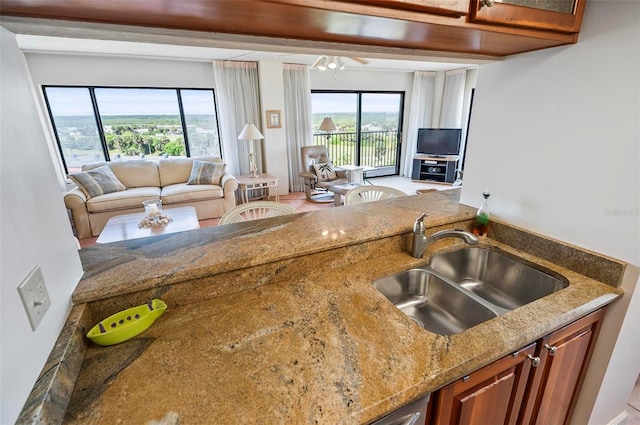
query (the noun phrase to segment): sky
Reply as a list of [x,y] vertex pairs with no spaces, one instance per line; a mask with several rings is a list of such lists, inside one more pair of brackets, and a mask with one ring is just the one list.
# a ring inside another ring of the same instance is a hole
[[[114,115],[170,115],[175,116],[179,115],[176,89],[129,89],[95,88],[95,94],[100,114],[105,116]],[[47,87],[46,92],[49,103],[54,116],[79,116],[94,115],[88,88],[78,87]],[[186,114],[214,114],[213,99],[212,91],[207,90],[182,90],[183,107]]]
[[[179,115],[176,89],[94,88],[100,114],[104,116],[115,115],[168,115],[175,116]],[[89,90],[84,87],[47,87],[46,92],[49,103],[54,116],[85,116],[93,114]],[[312,93],[312,110],[313,114],[351,113],[355,115],[357,108],[357,93]],[[214,114],[212,90],[181,90],[185,114]],[[400,95],[396,93],[362,93],[362,106],[363,112],[384,112],[397,113],[400,108]]]
[[[355,114],[357,109],[357,93],[312,93],[312,114],[347,113],[351,113]],[[400,106],[400,95],[396,93],[362,93],[362,106],[363,112],[385,112],[398,113]]]

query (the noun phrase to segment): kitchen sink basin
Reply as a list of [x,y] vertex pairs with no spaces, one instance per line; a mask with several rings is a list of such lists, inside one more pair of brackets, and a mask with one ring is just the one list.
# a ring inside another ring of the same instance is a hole
[[406,271],[382,278],[374,281],[374,287],[388,299],[398,308],[425,329],[438,334],[449,335],[461,332],[465,330],[497,316],[497,314],[476,300],[455,284],[442,279],[427,269],[411,269]]
[[511,310],[558,291],[568,286],[568,281],[563,277],[549,270],[545,270],[538,266],[530,265],[523,259],[517,259],[504,252],[494,248],[470,247],[465,247],[454,251],[432,254],[428,266],[438,273],[487,301],[506,310]]

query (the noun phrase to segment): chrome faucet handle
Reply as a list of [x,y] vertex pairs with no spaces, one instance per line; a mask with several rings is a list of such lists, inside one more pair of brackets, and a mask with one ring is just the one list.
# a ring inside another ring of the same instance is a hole
[[428,216],[428,213],[424,213],[418,217],[415,221],[413,231],[414,233],[418,232],[419,233],[424,233],[426,229],[425,225],[423,220]]

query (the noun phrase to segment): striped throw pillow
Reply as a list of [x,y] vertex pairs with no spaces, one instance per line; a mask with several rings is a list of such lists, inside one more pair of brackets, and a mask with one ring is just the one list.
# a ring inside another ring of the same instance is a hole
[[102,166],[92,170],[71,174],[68,176],[80,189],[87,197],[88,199],[113,192],[123,191],[127,188],[118,179],[108,166]]
[[220,185],[222,176],[226,168],[226,164],[195,160],[193,162],[191,173],[187,185]]

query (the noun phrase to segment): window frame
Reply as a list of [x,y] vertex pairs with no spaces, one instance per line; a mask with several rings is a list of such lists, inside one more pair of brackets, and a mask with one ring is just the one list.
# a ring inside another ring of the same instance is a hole
[[[406,91],[402,90],[358,90],[324,89],[312,89],[311,94],[317,93],[332,94],[356,94],[356,138],[358,146],[356,152],[355,165],[361,165],[361,147],[362,141],[361,136],[362,106],[362,94],[396,94],[400,96],[399,114],[397,134],[397,144],[396,161],[394,174],[383,174],[386,175],[398,175],[400,170],[400,164],[402,155],[404,115]],[[314,131],[314,136],[317,134]]]
[[94,118],[96,125],[105,162],[111,162],[111,160],[105,135],[99,108],[95,93],[95,89],[165,90],[174,90],[176,94],[179,114],[185,147],[185,153],[187,157],[191,157],[189,139],[181,91],[194,91],[198,90],[205,91],[210,91],[212,94],[215,114],[217,135],[219,146],[220,156],[222,159],[223,153],[219,122],[219,110],[215,90],[214,88],[198,87],[175,87],[141,86],[116,86],[94,85],[45,84],[41,86],[44,104],[47,110],[50,125],[53,131],[60,158],[64,169],[65,175],[69,173],[66,159],[64,155],[57,128],[46,91],[47,88],[82,88],[88,90],[91,102]]

